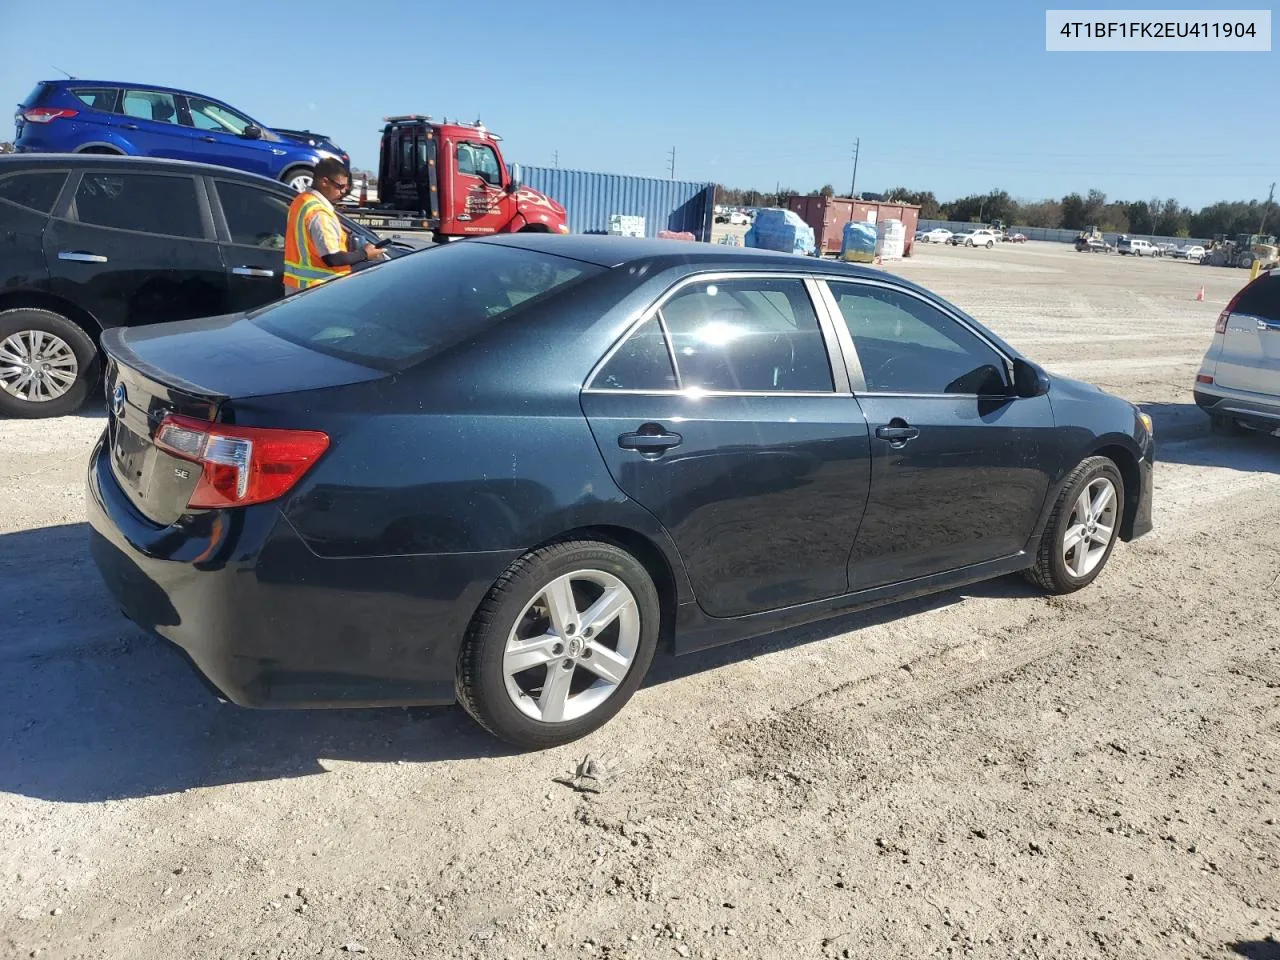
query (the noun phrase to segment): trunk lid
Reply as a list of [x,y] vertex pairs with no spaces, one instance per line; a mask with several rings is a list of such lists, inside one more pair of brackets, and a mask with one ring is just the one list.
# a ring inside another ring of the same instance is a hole
[[107,430],[112,474],[136,508],[151,521],[167,527],[189,513],[188,503],[200,477],[201,467],[157,447],[153,440],[166,415],[174,414],[206,421],[227,420],[237,399],[302,391],[379,379],[384,373],[284,341],[237,315],[105,331],[100,341],[107,358],[103,381],[109,415]]
[[1271,397],[1280,397],[1280,271],[1273,271],[1259,277],[1240,292],[1228,308],[1227,322],[1213,373],[1214,383],[1228,389],[1261,394]]

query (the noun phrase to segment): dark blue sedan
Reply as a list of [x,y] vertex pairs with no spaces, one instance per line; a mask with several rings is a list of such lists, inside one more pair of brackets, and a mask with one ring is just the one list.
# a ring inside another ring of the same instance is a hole
[[1131,403],[1045,372],[964,313],[920,287],[872,269],[719,246],[619,238],[518,236],[472,240],[422,251],[249,313],[106,332],[108,424],[88,467],[93,557],[128,617],[180,646],[223,697],[247,706],[292,707],[460,703],[493,734],[527,748],[566,743],[604,724],[637,690],[660,642],[682,653],[828,617],[834,613],[1020,571],[1053,594],[1081,589],[1100,574],[1115,544],[1151,530],[1152,423]]

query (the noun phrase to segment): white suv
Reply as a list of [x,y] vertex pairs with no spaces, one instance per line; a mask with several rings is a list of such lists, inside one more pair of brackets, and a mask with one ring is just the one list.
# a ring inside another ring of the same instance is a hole
[[990,249],[1000,242],[1000,237],[994,230],[988,229],[979,229],[965,235],[964,246],[983,246]]
[[1194,397],[1197,404],[1210,415],[1214,428],[1220,432],[1235,433],[1243,426],[1280,435],[1280,269],[1273,269],[1260,275],[1236,294],[1218,318],[1213,342],[1205,356],[1194,387]]
[[1121,238],[1117,244],[1117,252],[1122,255],[1129,254],[1141,257],[1158,255],[1157,249],[1153,244],[1146,240],[1127,238]]

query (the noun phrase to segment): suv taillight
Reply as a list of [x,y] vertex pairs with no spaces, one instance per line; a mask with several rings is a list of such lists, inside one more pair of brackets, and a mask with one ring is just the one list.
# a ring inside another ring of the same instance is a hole
[[51,107],[37,107],[23,111],[21,115],[26,122],[46,124],[58,119],[74,117],[78,114],[77,110]]
[[1251,284],[1254,281],[1239,290],[1230,300],[1224,309],[1220,314],[1215,325],[1215,332],[1218,334],[1225,334],[1227,330],[1230,317],[1241,297]]
[[287,493],[329,447],[329,437],[322,432],[284,429],[233,426],[169,414],[164,418],[155,436],[155,445],[174,456],[200,465],[203,470],[187,505],[193,508],[218,508],[246,506],[273,500]]

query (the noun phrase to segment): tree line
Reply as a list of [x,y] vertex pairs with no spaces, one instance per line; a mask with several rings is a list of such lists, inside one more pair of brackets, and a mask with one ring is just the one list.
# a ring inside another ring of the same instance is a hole
[[[1094,188],[1083,194],[1074,191],[1058,199],[1045,199],[1032,202],[1016,200],[1003,189],[942,202],[932,192],[896,187],[879,194],[862,194],[865,199],[919,204],[921,218],[965,222],[988,223],[996,219],[1007,225],[1083,230],[1092,225],[1103,231],[1161,236],[1208,238],[1218,234],[1263,233],[1280,229],[1280,219],[1271,201],[1220,201],[1194,211],[1173,198],[1130,201],[1108,199],[1105,193]],[[801,193],[788,187],[781,187],[773,193],[717,186],[717,203],[746,206],[785,206],[787,198]],[[809,196],[835,196],[834,188],[829,184],[803,194]]]

